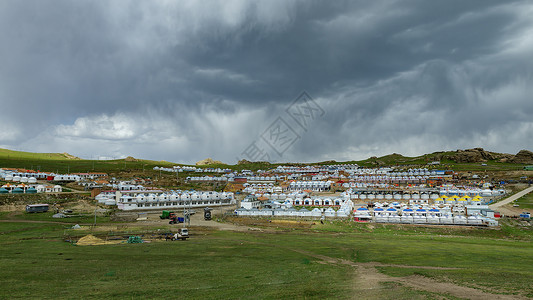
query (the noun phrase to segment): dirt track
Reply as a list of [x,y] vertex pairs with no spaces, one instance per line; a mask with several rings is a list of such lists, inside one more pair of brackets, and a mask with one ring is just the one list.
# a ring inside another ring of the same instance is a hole
[[[341,264],[351,266],[355,268],[355,281],[354,292],[356,293],[362,290],[379,289],[382,282],[396,282],[420,290],[450,295],[460,298],[481,300],[490,299],[529,299],[525,297],[511,295],[493,294],[477,289],[457,285],[453,283],[437,281],[433,279],[421,276],[415,275],[404,277],[393,277],[379,272],[375,267],[379,266],[383,266],[420,269],[457,269],[455,268],[445,268],[421,266],[392,265],[388,264],[372,263],[357,263],[347,260],[334,258],[322,255],[318,255],[310,252],[289,248],[289,250],[313,257],[321,260],[326,263],[333,264]],[[357,293],[353,298],[358,298]]]

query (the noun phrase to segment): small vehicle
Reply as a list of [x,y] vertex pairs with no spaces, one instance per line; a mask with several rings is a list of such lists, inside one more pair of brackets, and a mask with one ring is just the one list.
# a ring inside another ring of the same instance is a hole
[[173,224],[184,223],[184,221],[185,221],[183,217],[178,217],[175,213],[171,212],[169,215],[169,220],[170,218],[169,224]]
[[207,221],[212,219],[212,215],[211,211],[212,209],[208,207],[204,208],[204,220],[206,220]]
[[522,212],[519,216],[520,218],[524,218],[529,219],[531,218],[531,214],[528,212]]
[[182,228],[177,232],[179,233],[174,234],[173,238],[172,236],[172,241],[179,240],[185,240],[190,237],[189,236],[188,229],[186,228]]

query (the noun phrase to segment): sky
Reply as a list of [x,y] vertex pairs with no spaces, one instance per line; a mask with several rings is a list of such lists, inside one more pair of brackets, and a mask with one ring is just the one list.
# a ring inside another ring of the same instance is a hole
[[182,163],[192,163],[208,157],[230,164],[242,159],[280,162],[345,161],[396,153],[413,156],[437,151],[482,147],[491,151],[515,153],[522,149],[533,149],[533,1],[454,0],[372,1],[233,1],[82,1],[5,0],[0,3],[0,147],[33,152],[65,152],[88,159],[133,157]]

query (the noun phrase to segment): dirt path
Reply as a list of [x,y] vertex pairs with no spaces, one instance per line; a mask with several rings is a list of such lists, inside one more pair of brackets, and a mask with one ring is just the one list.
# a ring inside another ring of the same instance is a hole
[[319,259],[328,264],[341,264],[351,266],[355,268],[355,276],[354,291],[374,289],[379,289],[382,282],[396,282],[417,289],[442,294],[446,294],[460,298],[479,300],[492,299],[527,299],[529,298],[519,296],[511,295],[493,294],[477,289],[461,286],[453,283],[437,281],[433,279],[416,275],[405,277],[394,277],[381,273],[375,268],[380,266],[405,268],[432,269],[451,270],[460,268],[451,268],[439,267],[384,264],[374,262],[366,263],[358,263],[342,259],[339,259],[297,249],[287,248],[289,250]]

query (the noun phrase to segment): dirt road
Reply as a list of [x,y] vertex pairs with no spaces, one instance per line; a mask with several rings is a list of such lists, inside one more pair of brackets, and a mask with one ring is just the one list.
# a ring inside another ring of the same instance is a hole
[[503,200],[489,206],[492,210],[496,210],[503,214],[507,216],[516,215],[520,214],[523,210],[519,208],[512,207],[512,202],[516,200],[533,191],[533,185]]
[[509,197],[504,200],[498,202],[488,206],[492,209],[496,209],[512,202],[516,200],[533,191],[533,186],[531,186]]

